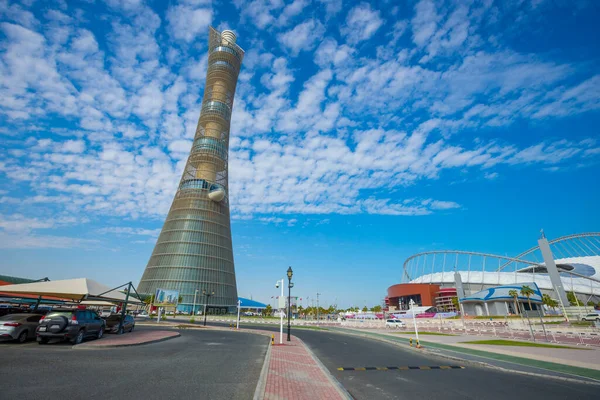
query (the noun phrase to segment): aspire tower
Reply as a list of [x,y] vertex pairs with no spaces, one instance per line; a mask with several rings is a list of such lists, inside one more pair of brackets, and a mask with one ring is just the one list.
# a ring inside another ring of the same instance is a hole
[[[244,52],[236,43],[236,36],[232,31],[226,30],[220,33],[211,27],[209,31],[209,54],[205,88],[201,111],[192,147],[176,194],[138,288],[139,294],[152,295],[158,288],[179,291],[182,298],[178,310],[190,312],[194,303],[200,306],[208,302],[209,306],[229,307],[237,305],[237,291],[232,246],[228,189],[228,153],[230,121],[236,84]],[[214,294],[209,297],[203,296],[203,292]]]

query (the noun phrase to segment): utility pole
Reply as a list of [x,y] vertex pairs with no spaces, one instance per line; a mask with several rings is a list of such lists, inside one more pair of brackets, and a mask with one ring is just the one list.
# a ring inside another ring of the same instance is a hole
[[317,292],[316,294],[317,298],[317,322],[318,324],[320,320],[319,319],[319,313],[320,309],[319,304],[319,297],[321,294]]

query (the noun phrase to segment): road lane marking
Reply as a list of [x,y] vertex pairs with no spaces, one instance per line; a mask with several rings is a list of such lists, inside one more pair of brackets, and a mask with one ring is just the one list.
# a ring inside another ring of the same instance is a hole
[[399,366],[377,367],[340,367],[336,369],[339,371],[375,371],[400,370],[404,371],[409,370],[438,370],[461,369],[465,369],[465,366],[459,366],[453,365],[451,366]]

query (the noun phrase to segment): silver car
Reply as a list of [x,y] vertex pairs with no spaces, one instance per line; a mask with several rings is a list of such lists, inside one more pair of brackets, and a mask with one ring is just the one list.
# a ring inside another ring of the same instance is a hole
[[34,339],[36,336],[36,329],[42,316],[41,314],[21,313],[23,314],[11,314],[0,317],[0,339],[11,340],[16,340],[20,343],[24,343],[29,339]]

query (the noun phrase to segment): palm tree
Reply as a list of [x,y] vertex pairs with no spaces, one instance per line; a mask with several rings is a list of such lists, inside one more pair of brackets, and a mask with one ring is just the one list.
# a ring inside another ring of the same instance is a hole
[[531,295],[535,294],[534,290],[529,287],[530,286],[525,285],[521,287],[520,293],[521,295],[527,297],[528,302],[530,309],[531,311],[532,309],[532,307],[530,297]]
[[451,298],[452,305],[453,305],[455,313],[456,312],[458,312],[460,308],[459,304],[459,300],[457,296],[455,296]]
[[269,306],[268,304],[264,310],[266,315],[267,316],[271,316],[272,314],[272,307],[269,303]]
[[519,315],[518,303],[517,300],[518,296],[518,292],[515,290],[509,290],[508,294],[514,299],[515,311],[516,314]]

